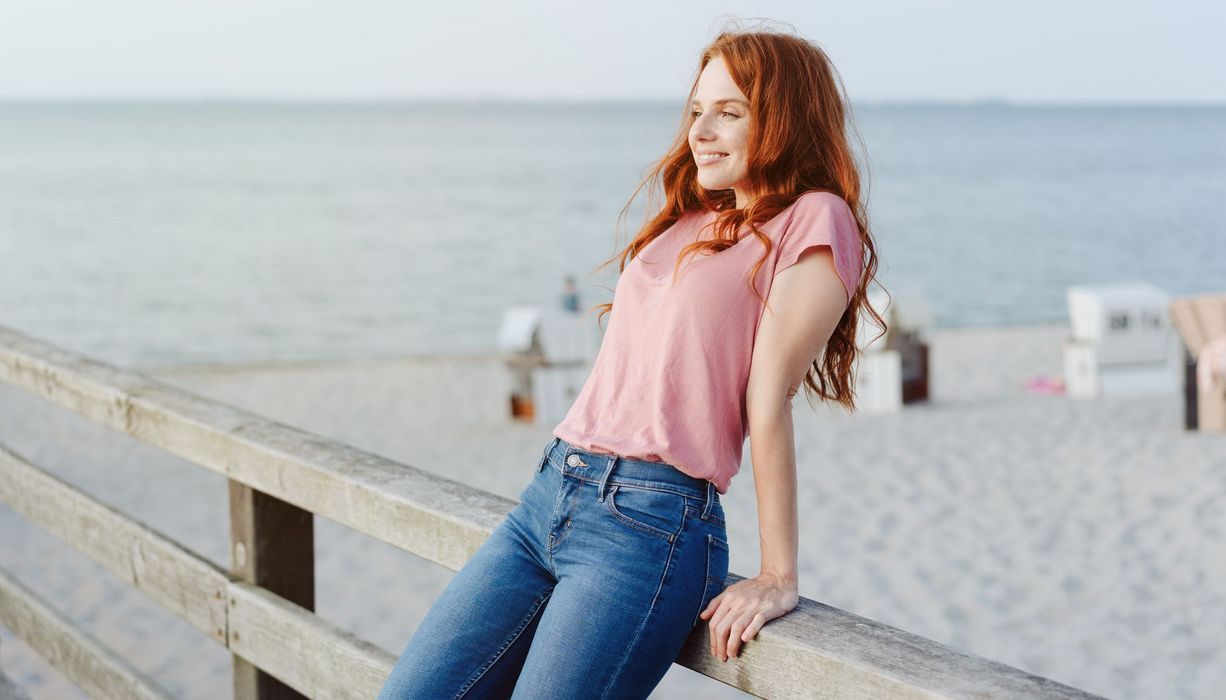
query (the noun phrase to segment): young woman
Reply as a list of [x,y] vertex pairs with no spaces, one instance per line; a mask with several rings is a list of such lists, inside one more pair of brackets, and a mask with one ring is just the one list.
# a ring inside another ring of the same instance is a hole
[[[854,410],[851,376],[859,311],[864,306],[884,331],[885,323],[864,301],[877,255],[861,211],[859,175],[844,130],[845,97],[825,53],[801,37],[771,32],[725,32],[704,51],[678,140],[649,177],[662,181],[665,204],[623,252],[614,304],[602,305],[611,318],[593,369],[565,418],[557,425],[514,509],[452,580],[412,637],[383,688],[380,698],[646,698],[658,683],[699,621],[707,622],[711,654],[726,662],[767,623],[797,606],[797,487],[791,402],[801,382],[821,396]],[[750,433],[761,546],[761,572],[725,588],[729,549],[721,497],[739,469],[745,437]]]

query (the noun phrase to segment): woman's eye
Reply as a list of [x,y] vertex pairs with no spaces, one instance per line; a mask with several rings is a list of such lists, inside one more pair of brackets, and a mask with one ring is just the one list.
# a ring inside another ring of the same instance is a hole
[[[721,112],[721,116],[730,116],[735,118],[740,116],[734,113],[725,111]],[[696,118],[700,116],[701,112],[695,110],[690,113],[692,118]]]

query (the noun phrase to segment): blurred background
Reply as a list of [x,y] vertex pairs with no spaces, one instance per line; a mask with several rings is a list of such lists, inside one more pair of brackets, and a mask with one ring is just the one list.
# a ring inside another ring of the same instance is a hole
[[[570,275],[581,311],[612,299],[618,263],[594,269],[630,241],[647,213],[641,195],[618,221],[641,177],[674,138],[702,49],[730,19],[780,21],[824,48],[847,86],[882,286],[917,303],[925,342],[923,401],[865,415],[813,412],[796,428],[802,485],[802,595],[1111,697],[1214,698],[1226,682],[1226,596],[1220,585],[1226,553],[1226,444],[1187,430],[1182,386],[1078,402],[1063,394],[1070,376],[1071,286],[1137,284],[1158,296],[1091,295],[1087,308],[1164,306],[1166,298],[1226,291],[1226,5],[1212,0],[1054,2],[628,2],[606,3],[201,2],[9,0],[0,6],[0,325],[503,495],[518,493],[556,421],[514,422],[505,409],[510,380],[496,363],[510,307],[560,308]],[[227,562],[225,479],[152,451],[138,453],[129,442],[0,385],[0,441],[40,456],[50,470]],[[228,653],[161,618],[152,606],[0,505],[0,560],[187,698],[229,692]],[[450,574],[321,521],[319,528],[319,611],[397,653]],[[757,573],[757,535],[748,450],[728,503],[734,572]],[[3,629],[0,666],[37,697],[71,697],[75,689]],[[675,666],[657,697],[744,696]],[[1184,355],[1151,360],[1182,374]]]
[[575,275],[584,308],[610,300],[617,263],[588,276],[638,230],[644,199],[636,199],[618,235],[617,218],[647,166],[661,156],[676,130],[700,51],[726,16],[781,19],[824,47],[843,76],[861,134],[872,229],[880,245],[882,285],[922,290],[941,326],[998,325],[1063,320],[1065,285],[1137,277],[1176,293],[1207,291],[1226,269],[1220,225],[1226,218],[1226,91],[1220,2],[967,3],[680,3],[594,6],[553,3],[430,6],[393,3],[5,3],[0,20],[5,69],[0,74],[0,300],[6,324],[129,367],[187,362],[363,357],[492,349],[502,304],[555,299],[566,273]]

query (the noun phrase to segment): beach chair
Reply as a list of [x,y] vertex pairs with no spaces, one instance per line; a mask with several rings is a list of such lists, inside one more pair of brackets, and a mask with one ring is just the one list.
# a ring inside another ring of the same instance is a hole
[[1184,396],[1185,400],[1185,429],[1206,432],[1226,432],[1226,293],[1176,298],[1170,302],[1170,315],[1185,348]]
[[1064,362],[1066,393],[1070,398],[1088,399],[1177,393],[1180,379],[1179,342],[1171,327],[1167,308],[1170,298],[1166,292],[1152,285],[1141,283],[1069,286],[1066,291],[1071,333],[1064,343]]

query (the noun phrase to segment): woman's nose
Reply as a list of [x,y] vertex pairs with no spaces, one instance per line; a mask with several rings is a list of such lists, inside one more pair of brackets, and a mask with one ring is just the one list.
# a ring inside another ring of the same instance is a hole
[[693,132],[696,137],[704,137],[712,135],[712,131],[710,123],[706,118],[706,115],[702,115],[696,119],[696,120],[692,127]]

